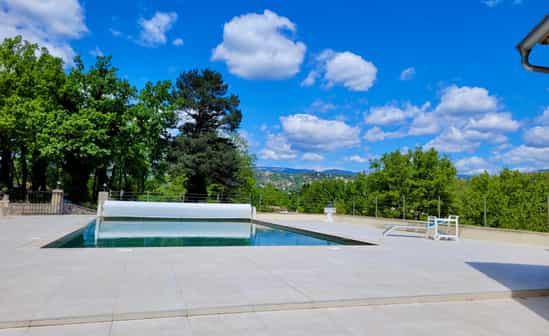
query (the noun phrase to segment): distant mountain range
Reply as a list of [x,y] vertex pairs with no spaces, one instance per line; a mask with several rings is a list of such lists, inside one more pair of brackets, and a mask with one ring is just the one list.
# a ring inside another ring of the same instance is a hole
[[276,173],[291,174],[319,174],[333,176],[354,176],[358,173],[352,171],[337,169],[330,169],[319,171],[312,169],[287,168],[285,167],[256,167],[255,170],[260,171]]
[[278,189],[291,191],[300,189],[303,184],[322,179],[329,178],[352,179],[358,173],[350,171],[337,169],[330,169],[321,171],[317,171],[312,169],[302,169],[279,167],[255,167],[256,177],[256,181],[259,186],[264,186],[271,184],[278,188]]
[[[278,189],[292,191],[300,189],[303,184],[322,179],[329,178],[336,178],[348,180],[353,179],[357,174],[357,172],[337,169],[330,169],[319,171],[312,169],[307,169],[280,167],[255,167],[256,179],[258,186],[264,186],[271,184],[278,188]],[[459,174],[456,176],[460,179],[468,180],[476,175]],[[549,169],[543,169],[535,171],[536,173],[549,172]]]
[[[468,180],[474,177],[480,175],[478,174],[458,174],[456,178]],[[525,173],[532,173],[530,174],[541,173],[549,173],[549,169],[540,169],[536,170],[528,171]]]

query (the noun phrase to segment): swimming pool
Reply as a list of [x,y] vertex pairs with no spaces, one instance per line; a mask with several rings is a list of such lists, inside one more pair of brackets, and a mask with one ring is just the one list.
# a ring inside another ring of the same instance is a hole
[[370,245],[367,243],[268,223],[251,221],[223,220],[170,220],[132,219],[103,220],[100,225],[101,229],[99,234],[96,229],[96,221],[45,246],[45,248],[97,248],[120,247],[168,247],[201,246],[304,246],[327,245]]

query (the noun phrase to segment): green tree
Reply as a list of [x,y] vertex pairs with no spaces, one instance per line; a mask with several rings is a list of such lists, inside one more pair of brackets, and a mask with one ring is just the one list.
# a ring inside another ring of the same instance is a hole
[[[48,163],[47,151],[43,148],[47,145],[47,128],[51,120],[55,119],[60,108],[59,89],[63,84],[65,79],[61,59],[51,56],[46,49],[30,43],[18,37],[5,39],[0,46],[0,142],[1,160],[0,184],[12,188],[14,177],[18,179],[18,186],[26,190],[30,175],[33,189],[46,189],[46,171]],[[17,159],[20,172],[18,178],[14,172],[14,159]]]
[[111,175],[119,188],[124,185],[128,166],[128,157],[131,153],[128,148],[132,139],[128,137],[127,129],[133,127],[127,123],[134,118],[130,115],[129,101],[135,97],[135,89],[125,80],[120,79],[117,75],[117,69],[113,67],[109,56],[99,56],[92,67],[86,72],[83,63],[79,57],[75,58],[75,65],[71,70],[62,89],[62,98],[63,112],[51,134],[50,139],[49,151],[59,159],[65,172],[65,188],[72,200],[76,202],[86,202],[90,196],[88,183],[93,174],[92,190],[96,191],[109,180],[107,176],[108,168],[112,170]]
[[180,133],[176,138],[170,157],[173,163],[172,168],[187,177],[186,184],[189,199],[198,200],[203,199],[208,192],[208,186],[216,184],[216,190],[226,195],[236,192],[242,183],[238,178],[241,164],[241,154],[231,138],[231,134],[239,127],[242,116],[239,106],[239,100],[236,95],[228,93],[228,85],[224,82],[220,73],[206,69],[201,71],[195,70],[184,72],[177,79],[173,95],[177,105],[183,117],[183,121],[180,127]]
[[381,214],[392,217],[401,216],[404,209],[406,210],[406,217],[414,219],[424,218],[429,215],[437,215],[439,199],[443,208],[448,209],[452,202],[450,191],[456,177],[456,169],[447,157],[440,157],[436,150],[432,149],[424,152],[421,148],[405,153],[398,151],[385,154],[378,160],[373,161],[371,167],[373,171],[368,177],[369,190],[376,195],[381,210]]
[[457,205],[456,212],[460,214],[463,223],[478,225],[484,225],[484,209],[486,203],[486,226],[513,229],[522,229],[538,231],[549,231],[549,226],[547,220],[547,198],[549,194],[549,173],[524,173],[504,169],[497,175],[491,175],[486,172],[461,183],[460,191],[456,191]]

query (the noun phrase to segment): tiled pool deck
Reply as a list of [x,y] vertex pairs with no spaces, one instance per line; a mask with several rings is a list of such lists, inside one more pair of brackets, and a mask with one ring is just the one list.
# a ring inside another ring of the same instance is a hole
[[381,230],[336,218],[336,223],[326,224],[320,216],[284,216],[258,215],[262,220],[370,242],[382,242],[377,246],[225,247],[102,249],[39,249],[44,245],[86,224],[92,218],[83,216],[14,217],[0,219],[0,329],[0,335],[39,334],[128,335],[153,333],[151,327],[163,334],[193,335],[221,333],[225,335],[296,334],[360,335],[368,331],[384,331],[388,334],[424,334],[437,332],[475,334],[542,334],[549,329],[549,298],[509,298],[513,296],[549,295],[549,248],[516,246],[480,241],[439,242],[403,236],[381,239]]

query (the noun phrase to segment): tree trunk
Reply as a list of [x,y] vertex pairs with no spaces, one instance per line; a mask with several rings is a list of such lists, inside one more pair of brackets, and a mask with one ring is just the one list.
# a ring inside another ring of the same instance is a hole
[[145,188],[145,183],[147,175],[147,173],[145,172],[140,174],[139,173],[138,181],[139,179],[138,185],[139,183],[139,192],[144,192]]
[[108,181],[107,175],[107,171],[106,167],[100,167],[96,169],[95,173],[94,186],[94,190],[93,199],[95,199],[100,191],[103,191],[104,186]]
[[11,190],[13,186],[12,179],[12,154],[10,149],[6,146],[1,150],[0,157],[1,161],[0,162],[1,166],[0,167],[0,188],[5,187]]
[[201,174],[196,174],[189,177],[187,181],[187,192],[185,197],[186,201],[193,202],[199,202],[205,200],[207,196],[207,188],[206,177]]
[[21,188],[26,191],[27,189],[27,184],[29,172],[28,171],[27,154],[27,150],[26,146],[21,146],[20,151],[21,149],[21,158],[20,156],[21,164],[21,184],[20,188]]
[[36,149],[32,154],[31,180],[32,188],[33,191],[40,190],[45,191],[47,187],[46,181],[48,162],[45,158],[44,159]]
[[64,187],[67,193],[67,195],[72,202],[80,204],[89,200],[88,187],[87,183],[89,179],[91,171],[86,161],[80,158],[69,155],[66,159],[66,165],[65,169],[68,173],[68,181],[64,182]]

